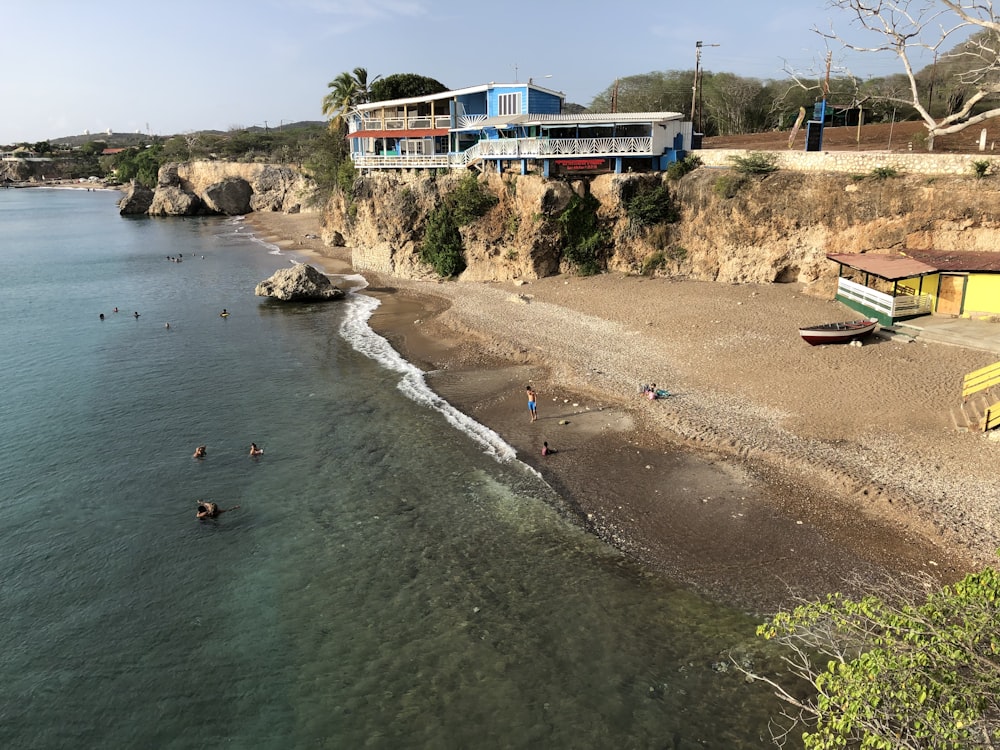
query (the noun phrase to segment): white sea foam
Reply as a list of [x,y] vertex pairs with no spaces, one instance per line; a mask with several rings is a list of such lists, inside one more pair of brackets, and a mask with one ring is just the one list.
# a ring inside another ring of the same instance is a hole
[[398,373],[402,376],[397,385],[398,389],[411,400],[441,413],[450,424],[468,435],[480,445],[486,453],[502,463],[516,459],[516,451],[495,432],[462,413],[427,387],[422,370],[407,361],[394,350],[387,340],[375,333],[367,322],[380,303],[377,299],[368,296],[351,294],[345,301],[347,311],[340,332],[355,350],[375,361],[387,369]]

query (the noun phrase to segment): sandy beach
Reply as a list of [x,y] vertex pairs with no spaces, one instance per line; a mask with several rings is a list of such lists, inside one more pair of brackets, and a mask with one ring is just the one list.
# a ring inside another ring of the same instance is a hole
[[[838,303],[804,295],[800,285],[730,285],[606,274],[594,277],[556,276],[524,283],[412,282],[371,277],[368,292],[382,301],[369,323],[422,370],[432,388],[455,406],[496,431],[562,495],[566,514],[656,574],[665,574],[726,602],[761,612],[831,591],[859,591],[876,578],[922,572],[947,581],[994,562],[1000,543],[1000,491],[993,475],[1000,445],[981,434],[955,431],[951,419],[965,373],[997,361],[996,354],[900,337],[872,336],[865,346],[810,347],[798,337],[798,326],[857,317]],[[314,253],[328,273],[350,273],[350,249],[325,247],[319,239],[320,214],[254,214],[247,219],[260,238],[306,255]],[[640,396],[639,384],[654,382],[672,395],[652,402]],[[529,382],[538,393],[538,421],[530,422],[524,388]],[[541,456],[543,440],[558,452]]]

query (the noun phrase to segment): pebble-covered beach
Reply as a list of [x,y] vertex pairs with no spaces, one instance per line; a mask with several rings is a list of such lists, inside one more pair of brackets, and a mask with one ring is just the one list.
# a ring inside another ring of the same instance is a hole
[[[519,283],[410,282],[372,278],[372,292],[383,301],[369,323],[425,371],[432,387],[459,408],[497,431],[567,499],[568,511],[592,531],[647,565],[716,596],[758,609],[774,609],[794,595],[815,596],[885,575],[926,573],[948,580],[993,562],[1000,543],[1000,494],[995,475],[1000,443],[982,434],[956,431],[951,419],[964,374],[997,361],[992,353],[900,337],[874,336],[863,346],[807,346],[797,334],[800,326],[857,317],[838,303],[806,295],[799,284],[733,285],[606,274],[593,277],[559,276]],[[344,269],[350,250],[324,247],[318,240],[318,215],[260,215],[249,220],[264,237],[325,256],[328,263]],[[524,390],[529,382],[539,394],[539,421],[529,422]],[[640,396],[642,383],[655,383],[672,395],[652,402]],[[553,457],[540,455],[543,440],[558,451]]]

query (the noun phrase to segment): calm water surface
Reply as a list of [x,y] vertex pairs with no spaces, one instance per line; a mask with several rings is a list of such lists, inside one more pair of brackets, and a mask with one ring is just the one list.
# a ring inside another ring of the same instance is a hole
[[[731,649],[758,651],[753,620],[641,571],[559,515],[559,499],[497,436],[450,409],[365,323],[375,303],[360,294],[342,304],[284,307],[253,296],[254,285],[296,258],[256,241],[237,219],[121,219],[111,191],[0,190],[0,329],[2,416],[0,435],[0,747],[11,748],[469,748],[761,748],[774,703],[767,690],[711,668]],[[208,523],[193,519],[198,498],[240,508]],[[259,460],[246,456],[251,440],[266,450]],[[206,460],[190,457],[199,443],[209,446]]]

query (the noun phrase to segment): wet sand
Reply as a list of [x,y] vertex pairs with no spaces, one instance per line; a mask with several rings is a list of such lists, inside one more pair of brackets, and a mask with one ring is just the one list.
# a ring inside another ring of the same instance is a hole
[[[956,432],[949,422],[963,374],[995,361],[990,353],[877,337],[864,347],[808,347],[797,335],[797,326],[852,317],[840,304],[804,295],[797,285],[725,285],[605,274],[594,278],[552,277],[520,285],[413,282],[369,276],[369,292],[382,301],[369,323],[425,372],[429,386],[461,410],[497,432],[562,495],[569,516],[655,573],[667,575],[724,601],[762,613],[790,603],[794,596],[817,596],[830,591],[858,591],[878,577],[925,573],[947,581],[990,563],[1000,540],[1000,499],[991,474],[1000,445],[976,434]],[[259,237],[316,258],[329,273],[349,273],[350,249],[325,247],[319,239],[319,214],[248,216]],[[655,382],[672,393],[667,399],[648,401],[637,392],[642,382]],[[538,422],[529,421],[524,389],[530,382],[539,394]],[[547,441],[558,453],[543,458],[541,441]]]

